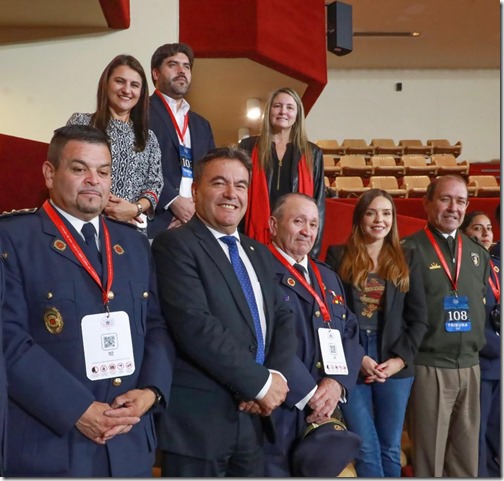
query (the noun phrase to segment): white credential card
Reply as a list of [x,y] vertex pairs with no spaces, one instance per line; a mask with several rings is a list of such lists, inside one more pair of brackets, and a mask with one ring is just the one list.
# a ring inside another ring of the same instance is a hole
[[337,329],[319,328],[318,332],[324,368],[325,373],[329,375],[348,375],[348,368],[342,343],[341,334]]
[[128,314],[122,310],[117,312],[94,314],[83,317],[81,324],[85,360],[86,374],[89,380],[97,380],[131,375],[135,371],[135,367],[131,334],[129,318]]

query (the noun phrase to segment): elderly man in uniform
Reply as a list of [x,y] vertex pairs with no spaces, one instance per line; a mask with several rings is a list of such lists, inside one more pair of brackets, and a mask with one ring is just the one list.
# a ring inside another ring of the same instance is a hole
[[416,477],[478,477],[478,436],[480,420],[480,381],[479,352],[485,343],[484,331],[486,318],[484,300],[489,272],[489,256],[485,248],[459,231],[468,205],[468,193],[465,181],[461,176],[445,175],[432,180],[423,199],[428,221],[424,229],[405,239],[405,244],[418,252],[421,266],[428,312],[428,330],[421,343],[415,362],[415,376],[408,409],[409,428],[413,451],[413,470]]
[[111,183],[111,154],[106,135],[91,126],[67,126],[56,130],[49,146],[48,159],[41,168],[51,197],[39,210],[17,215],[10,215],[0,223],[0,231],[6,275],[6,291],[2,312],[4,323],[4,342],[8,379],[10,437],[7,444],[6,476],[88,477],[93,476],[141,477],[150,476],[155,454],[156,440],[151,410],[156,404],[165,403],[169,396],[173,358],[173,345],[158,305],[154,271],[147,239],[128,225],[109,220],[99,215],[108,200]]
[[[357,318],[346,306],[342,285],[337,275],[324,264],[308,256],[317,236],[319,221],[317,206],[313,198],[300,193],[292,193],[281,196],[270,218],[270,230],[273,242],[270,248],[275,257],[274,266],[276,280],[288,305],[295,312],[297,340],[297,356],[286,374],[290,390],[282,406],[271,415],[277,435],[277,442],[266,446],[266,476],[283,477],[293,475],[290,457],[294,446],[301,437],[309,422],[321,423],[330,419],[339,403],[344,402],[355,384],[364,352],[359,343]],[[327,453],[327,457],[338,457],[336,453]]]
[[[237,227],[245,213],[251,172],[251,161],[246,153],[238,149],[220,148],[211,151],[196,164],[192,188],[196,214],[188,223],[176,229],[167,230],[155,237],[152,248],[156,264],[162,309],[175,340],[177,353],[172,391],[169,406],[157,425],[162,453],[162,476],[245,476],[260,477],[264,474],[263,437],[265,428],[271,430],[269,414],[282,403],[288,391],[288,386],[282,374],[290,364],[295,352],[295,337],[292,313],[282,299],[271,268],[271,255],[265,246],[239,233]],[[255,414],[256,404],[265,418]]]

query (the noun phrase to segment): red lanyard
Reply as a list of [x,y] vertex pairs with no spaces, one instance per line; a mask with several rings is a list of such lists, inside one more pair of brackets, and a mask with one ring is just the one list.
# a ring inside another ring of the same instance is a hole
[[[314,297],[321,311],[324,322],[329,324],[331,320],[330,315],[325,300],[321,299],[317,293],[307,281],[305,277],[292,266],[280,253],[273,244],[269,244],[269,247],[274,256],[281,262],[306,290]],[[315,276],[321,292],[324,293],[324,287],[318,267],[310,258],[309,261]]]
[[[490,275],[489,279],[489,283],[494,295],[497,302],[498,304],[500,301],[500,284],[499,277],[496,271],[495,270],[495,266],[492,260],[490,259],[491,272]],[[495,282],[492,278],[492,276],[494,276]]]
[[442,265],[445,272],[453,286],[453,290],[457,293],[457,285],[461,266],[462,246],[462,239],[460,235],[458,235],[457,249],[456,256],[456,269],[455,280],[452,276],[449,268],[436,240],[431,232],[426,225],[424,228],[425,232],[433,247]]
[[107,266],[107,287],[105,291],[101,280],[93,267],[80,247],[55,210],[50,203],[46,200],[43,206],[45,211],[71,249],[78,260],[88,273],[98,285],[102,291],[104,304],[107,310],[109,301],[108,296],[113,280],[113,270],[111,244],[109,232],[107,227],[102,217],[102,227],[104,236]]
[[184,139],[187,131],[188,125],[188,114],[184,115],[184,121],[183,130],[181,131],[171,108],[161,92],[156,89],[155,92],[161,99],[165,106],[170,116],[180,141],[180,143],[184,145]]

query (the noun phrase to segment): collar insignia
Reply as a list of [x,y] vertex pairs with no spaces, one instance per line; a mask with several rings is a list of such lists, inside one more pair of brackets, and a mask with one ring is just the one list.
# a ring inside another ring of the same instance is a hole
[[56,239],[53,243],[53,245],[56,249],[60,251],[64,251],[66,248],[67,247],[65,243],[60,239]]
[[441,267],[441,265],[436,262],[432,262],[430,266],[429,267],[430,270],[436,269],[440,269]]
[[295,279],[289,278],[287,280],[288,285],[292,287],[294,287],[296,283]]
[[125,252],[124,249],[119,244],[117,244],[113,246],[114,251],[119,255],[125,254],[123,253]]

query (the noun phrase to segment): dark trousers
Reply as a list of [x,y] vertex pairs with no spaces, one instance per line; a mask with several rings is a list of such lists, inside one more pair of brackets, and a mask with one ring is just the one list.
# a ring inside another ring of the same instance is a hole
[[[264,456],[262,442],[258,442],[257,429],[257,417],[252,415],[240,412],[237,425],[236,440],[226,451],[222,456],[211,459],[204,459],[181,455],[165,451],[162,452],[161,467],[161,477],[264,477]],[[216,432],[213,436],[218,437],[220,433]]]
[[500,404],[501,400],[500,391],[500,380],[490,380],[482,379],[480,391],[481,417],[479,443],[479,454],[478,477],[501,477],[500,462]]

